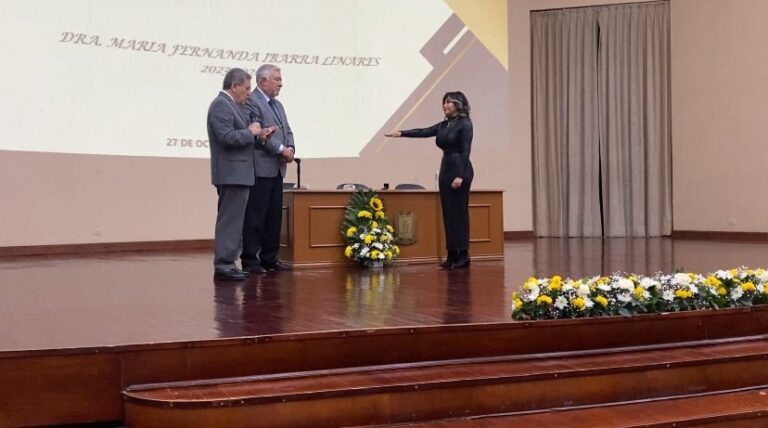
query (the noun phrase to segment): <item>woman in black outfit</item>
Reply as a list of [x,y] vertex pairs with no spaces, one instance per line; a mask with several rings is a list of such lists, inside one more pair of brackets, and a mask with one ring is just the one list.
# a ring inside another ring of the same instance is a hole
[[442,107],[445,118],[444,120],[428,128],[397,131],[386,134],[387,137],[408,137],[419,138],[436,137],[436,144],[443,152],[439,175],[439,189],[441,200],[448,257],[440,266],[445,269],[460,269],[470,266],[469,247],[469,213],[468,206],[469,194],[474,172],[469,158],[473,134],[473,127],[470,118],[470,107],[467,99],[462,92],[449,92],[444,95]]

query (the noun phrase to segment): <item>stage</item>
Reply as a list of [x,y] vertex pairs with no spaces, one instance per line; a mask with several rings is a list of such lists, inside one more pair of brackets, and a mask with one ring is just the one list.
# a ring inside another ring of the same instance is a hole
[[[768,266],[768,243],[659,239],[541,239],[504,242],[504,261],[474,261],[468,270],[440,271],[435,264],[407,264],[375,270],[349,266],[298,269],[291,272],[270,272],[241,283],[213,281],[210,251],[120,253],[85,256],[33,257],[0,259],[0,326],[1,402],[14,404],[4,409],[0,403],[0,425],[121,420],[123,413],[120,392],[133,384],[270,373],[274,370],[325,369],[344,362],[332,351],[340,339],[360,338],[360,342],[350,346],[361,359],[350,364],[398,363],[408,350],[395,350],[396,342],[371,350],[371,338],[425,334],[475,334],[479,331],[508,331],[522,324],[510,320],[510,295],[528,276],[585,276],[618,271],[642,273],[680,269],[701,273],[744,265],[763,267]],[[80,375],[84,364],[99,385],[78,398],[81,407],[67,408],[65,386]],[[306,356],[282,361],[279,354],[262,355],[257,345],[297,346],[318,351],[309,364]],[[416,345],[405,361],[428,361],[440,356]],[[27,396],[41,397],[63,402],[40,411],[40,401],[28,402]],[[457,349],[444,353],[446,358],[475,357],[457,343]],[[211,374],[210,359],[227,361],[228,367]],[[244,372],[249,357],[265,363],[254,371]],[[49,381],[40,380],[48,368],[63,377]],[[23,379],[39,379],[35,385],[24,385]]]

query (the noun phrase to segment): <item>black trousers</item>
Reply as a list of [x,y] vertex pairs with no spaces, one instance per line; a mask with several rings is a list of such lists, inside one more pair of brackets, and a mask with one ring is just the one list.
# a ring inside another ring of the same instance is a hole
[[469,171],[466,171],[460,189],[453,189],[451,186],[452,181],[456,178],[456,174],[441,169],[438,180],[443,217],[443,221],[446,240],[446,246],[447,250],[468,250],[469,246],[469,213],[468,206],[470,189],[473,178],[473,172],[470,166]]
[[245,214],[245,218],[243,226],[243,250],[241,254],[241,262],[244,267],[253,266],[261,264],[272,264],[277,263],[280,240],[282,219],[283,191],[283,178],[279,174],[275,177],[257,177],[255,184],[251,187]]

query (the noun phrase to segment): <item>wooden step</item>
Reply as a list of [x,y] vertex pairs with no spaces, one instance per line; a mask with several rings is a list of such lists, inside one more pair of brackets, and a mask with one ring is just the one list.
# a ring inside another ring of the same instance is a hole
[[715,393],[697,394],[676,397],[573,408],[549,409],[545,411],[519,414],[491,415],[404,425],[408,428],[425,428],[506,427],[514,426],[525,427],[556,427],[560,428],[577,427],[604,428],[613,427],[619,428],[644,427],[727,427],[731,428],[748,427],[768,427],[768,385]]
[[760,336],[751,339],[707,341],[673,345],[661,345],[605,351],[586,351],[525,356],[496,357],[328,370],[136,386],[127,389],[124,394],[126,422],[131,426],[185,426],[210,423],[219,426],[339,426],[426,421],[464,416],[527,411],[617,402],[727,390],[768,384],[768,372],[765,368],[768,357],[768,338]]

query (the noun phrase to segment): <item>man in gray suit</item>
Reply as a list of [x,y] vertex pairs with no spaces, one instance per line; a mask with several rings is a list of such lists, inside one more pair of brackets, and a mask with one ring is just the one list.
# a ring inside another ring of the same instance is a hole
[[256,137],[263,133],[260,123],[250,121],[247,116],[243,115],[241,109],[249,95],[251,90],[251,76],[242,69],[233,68],[226,75],[223,82],[223,89],[210,105],[207,117],[207,126],[211,156],[211,170],[212,184],[216,187],[218,195],[218,211],[215,229],[214,277],[218,279],[243,281],[248,276],[247,272],[238,269],[235,264],[239,249],[250,188],[255,183],[254,146]]
[[286,165],[294,160],[295,147],[293,135],[282,103],[276,99],[283,85],[280,67],[270,64],[264,64],[256,72],[257,86],[242,109],[251,121],[260,121],[264,127],[274,131],[269,139],[260,139],[255,149],[256,182],[251,188],[247,206],[243,234],[243,250],[241,256],[243,269],[255,273],[262,273],[266,270],[290,270],[289,266],[279,261],[278,256],[282,215],[283,178],[286,172]]

